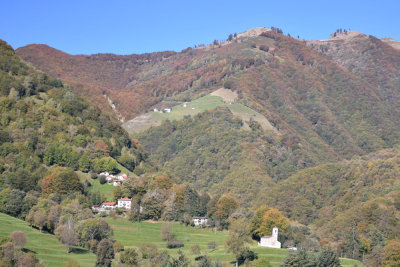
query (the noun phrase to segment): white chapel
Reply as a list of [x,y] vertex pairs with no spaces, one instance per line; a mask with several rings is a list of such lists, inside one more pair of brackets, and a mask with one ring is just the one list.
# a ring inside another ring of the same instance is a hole
[[261,237],[260,242],[257,244],[260,246],[274,248],[281,248],[281,244],[278,240],[278,228],[276,227],[275,226],[272,230],[272,236],[265,236]]

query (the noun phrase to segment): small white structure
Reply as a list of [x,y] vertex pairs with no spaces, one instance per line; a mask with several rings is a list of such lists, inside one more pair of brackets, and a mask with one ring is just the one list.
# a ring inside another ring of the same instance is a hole
[[122,181],[120,180],[114,180],[113,182],[113,186],[121,186],[122,185]]
[[297,247],[294,247],[290,246],[286,248],[289,250],[292,250],[297,251]]
[[117,207],[120,208],[124,208],[128,210],[130,210],[132,206],[132,199],[128,198],[121,198],[123,199],[118,199],[118,203]]
[[164,113],[162,111],[156,108],[155,107],[154,112],[159,113]]
[[281,248],[281,244],[278,240],[278,228],[276,227],[275,226],[272,230],[272,236],[265,236],[261,237],[260,242],[257,244],[260,246],[274,248]]
[[126,180],[127,179],[127,175],[125,174],[121,174],[123,175],[119,175],[114,178],[121,181],[122,181],[122,182]]
[[166,113],[170,113],[172,110],[172,108],[165,108],[164,111]]
[[111,175],[107,172],[102,172],[98,175],[103,175],[107,177],[107,176]]
[[206,217],[193,217],[193,222],[195,226],[205,226],[207,224],[208,220]]
[[116,202],[104,202],[103,204],[102,202],[101,209],[114,209],[116,206]]
[[185,102],[183,105],[183,107],[187,108],[185,107],[187,107],[187,103]]

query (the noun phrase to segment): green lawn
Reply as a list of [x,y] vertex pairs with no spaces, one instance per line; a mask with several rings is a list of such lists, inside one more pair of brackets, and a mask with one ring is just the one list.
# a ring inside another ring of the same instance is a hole
[[[269,122],[263,115],[244,105],[239,103],[235,103],[231,104],[224,101],[222,97],[209,94],[190,102],[187,102],[185,107],[183,103],[172,107],[172,112],[168,113],[164,113],[150,112],[136,118],[135,119],[124,124],[124,128],[129,132],[138,132],[143,131],[153,126],[160,125],[162,121],[169,119],[170,120],[179,120],[188,115],[194,116],[196,114],[222,106],[228,107],[233,114],[241,118],[244,122],[250,120],[250,118],[260,123],[260,124],[264,130],[272,130],[273,128]],[[250,129],[246,123],[244,125],[244,129]]]
[[69,260],[74,259],[79,262],[82,267],[87,266],[94,266],[96,259],[95,255],[82,248],[75,247],[73,252],[69,254],[66,253],[66,247],[61,244],[55,236],[47,233],[43,233],[38,230],[32,228],[25,222],[2,213],[0,213],[0,236],[8,237],[12,231],[23,231],[27,237],[27,244],[23,247],[30,250],[42,261],[49,267],[53,266],[58,267]]
[[[67,255],[65,246],[60,243],[55,236],[32,228],[25,222],[2,213],[0,213],[0,236],[8,237],[12,231],[23,231],[26,235],[28,241],[24,248],[28,249],[35,253],[40,260],[44,262],[47,266],[59,266],[69,260],[74,259],[79,262],[82,267],[94,266],[95,260],[95,255],[82,248],[75,247],[75,251]],[[226,262],[233,261],[233,256],[225,252],[224,243],[228,235],[227,232],[212,231],[211,229],[205,229],[195,228],[177,223],[171,223],[172,227],[177,239],[182,240],[185,245],[181,250],[193,260],[195,256],[190,254],[190,247],[195,244],[200,245],[202,255],[207,254],[213,259],[218,259]],[[125,219],[120,219],[104,218],[114,230],[114,239],[122,242],[126,247],[137,246],[144,243],[151,243],[156,245],[161,249],[166,249],[166,242],[161,240],[161,228],[163,223],[159,222],[155,223],[146,222],[132,223]],[[280,263],[289,252],[285,249],[260,248],[255,242],[251,244],[251,249],[257,253],[260,258],[266,258],[275,266],[279,266]],[[360,262],[348,259],[343,259],[343,266],[347,267],[351,267],[356,263],[360,266],[364,266]],[[215,250],[208,249],[208,243],[214,241],[219,245]],[[179,249],[167,249],[171,255],[176,256]]]
[[109,201],[113,200],[113,194],[114,186],[110,184],[106,183],[102,185],[100,184],[99,179],[94,179],[96,180],[91,179],[87,179],[91,182],[92,185],[89,190],[93,192],[97,192],[98,191],[106,197],[107,201]]
[[[113,199],[113,191],[115,187],[111,184],[106,183],[102,185],[100,184],[99,179],[91,179],[90,174],[81,172],[77,172],[82,182],[86,179],[91,183],[91,188],[90,186],[89,191],[94,192],[100,191],[100,193],[104,195],[106,197],[107,201],[112,201]],[[118,169],[121,171],[120,174],[124,173],[130,176],[137,176],[132,172],[131,172],[124,167],[122,165],[118,164]]]
[[[214,231],[208,228],[204,229],[196,228],[177,223],[170,223],[177,239],[183,241],[185,245],[181,250],[193,260],[195,256],[190,254],[190,247],[195,244],[200,245],[202,255],[207,254],[214,260],[218,259],[222,261],[229,262],[234,260],[233,255],[225,252],[224,242],[228,236],[227,232]],[[120,219],[104,218],[110,224],[114,231],[114,238],[123,243],[126,247],[137,246],[144,243],[149,243],[157,245],[161,249],[166,249],[173,256],[177,255],[178,249],[168,249],[166,247],[166,242],[161,240],[161,230],[163,223],[138,222],[132,223],[125,219]],[[278,266],[289,252],[287,249],[277,249],[258,247],[256,242],[251,243],[251,249],[257,253],[260,258],[266,258],[271,262],[273,266]],[[359,266],[363,266],[358,262],[353,260],[343,259],[344,266],[352,266],[357,262]],[[215,250],[208,249],[208,243],[215,241],[218,245]]]

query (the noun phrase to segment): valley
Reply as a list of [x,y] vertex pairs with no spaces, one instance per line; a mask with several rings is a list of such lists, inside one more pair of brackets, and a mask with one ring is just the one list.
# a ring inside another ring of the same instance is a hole
[[[0,244],[1,263],[18,266],[24,257],[53,266],[73,258],[82,266],[124,266],[130,262],[132,266],[229,266],[235,264],[254,266],[290,266],[291,261],[303,261],[313,266],[391,266],[392,256],[400,251],[400,101],[400,51],[395,40],[339,29],[326,40],[304,40],[283,34],[282,29],[261,27],[230,36],[225,40],[188,48],[178,52],[169,51],[127,55],[102,54],[88,55],[71,55],[46,45],[31,44],[15,50],[4,41],[0,42]],[[282,250],[258,246],[259,239],[270,234],[274,226],[279,228]],[[23,249],[15,240],[8,238],[13,231],[23,231],[29,241]],[[195,218],[208,218],[206,228],[194,227]],[[118,200],[129,201],[130,207],[116,207]],[[107,181],[104,175],[127,174],[121,179],[114,177]],[[323,265],[328,258],[332,263]]]

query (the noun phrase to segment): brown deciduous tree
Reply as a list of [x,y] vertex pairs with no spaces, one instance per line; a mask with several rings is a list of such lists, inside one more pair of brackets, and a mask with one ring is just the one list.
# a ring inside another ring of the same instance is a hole
[[12,239],[14,244],[18,247],[22,247],[26,244],[27,240],[26,235],[21,231],[15,231],[10,234],[10,238]]

